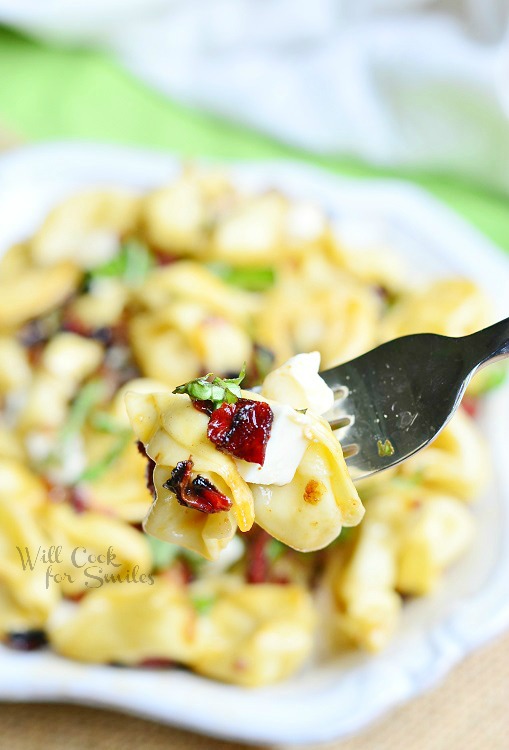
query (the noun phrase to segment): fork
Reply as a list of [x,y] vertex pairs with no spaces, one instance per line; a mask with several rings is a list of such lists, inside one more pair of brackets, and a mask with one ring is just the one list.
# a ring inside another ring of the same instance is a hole
[[448,422],[458,407],[471,377],[485,365],[509,356],[509,317],[487,328],[467,336],[454,338],[428,333],[409,335],[392,340],[348,362],[321,372],[321,376],[336,394],[334,408],[325,415],[341,441],[344,455],[353,478],[357,480],[393,466],[408,458],[431,443]]

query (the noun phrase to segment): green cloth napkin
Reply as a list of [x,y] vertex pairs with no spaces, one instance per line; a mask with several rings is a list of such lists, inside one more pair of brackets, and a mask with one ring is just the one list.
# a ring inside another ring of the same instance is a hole
[[290,147],[246,129],[180,105],[153,91],[121,69],[115,62],[96,51],[47,46],[24,38],[6,29],[0,29],[0,121],[28,140],[35,141],[75,138],[167,149],[185,157],[210,157],[226,159],[294,158],[324,167],[338,173],[361,177],[386,176],[404,177],[424,187],[464,216],[506,250],[509,251],[509,207],[507,198],[448,177],[396,172],[378,169],[343,159],[318,157]]

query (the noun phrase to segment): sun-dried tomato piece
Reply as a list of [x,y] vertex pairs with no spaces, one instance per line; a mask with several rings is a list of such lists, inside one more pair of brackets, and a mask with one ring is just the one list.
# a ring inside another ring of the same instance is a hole
[[225,403],[213,412],[209,421],[207,433],[209,438],[216,446],[220,450],[246,461],[263,465],[265,458],[266,446],[269,438],[273,420],[273,412],[268,402],[240,398],[234,403]]
[[289,576],[279,573],[274,569],[275,557],[272,548],[274,544],[280,546],[284,551],[284,546],[269,535],[266,531],[255,525],[244,537],[247,543],[246,556],[246,565],[245,574],[247,582],[251,584],[270,583],[282,585],[290,584]]
[[19,651],[34,651],[42,648],[48,643],[46,633],[41,629],[32,629],[27,631],[12,632],[7,634],[6,645],[10,648]]
[[177,664],[174,660],[163,657],[152,657],[141,660],[136,666],[140,668],[161,669],[165,669],[174,668]]
[[192,404],[195,409],[208,415],[208,416],[212,415],[214,409],[214,405],[212,401],[208,400],[200,400],[192,399]]
[[83,513],[90,510],[90,502],[86,492],[80,487],[72,487],[69,492],[69,495],[68,499],[74,510],[78,513]]
[[478,415],[479,411],[479,399],[468,395],[463,397],[462,406],[469,416],[475,419]]
[[246,578],[249,583],[255,584],[264,583],[269,580],[269,560],[266,552],[268,543],[271,537],[265,530],[258,529],[251,542],[248,547],[247,558]]
[[230,510],[232,504],[231,500],[222,493],[207,479],[201,475],[197,475],[194,479],[190,479],[193,466],[193,462],[190,457],[188,460],[177,463],[171,474],[170,478],[162,486],[175,493],[178,501],[181,505],[206,513],[213,513]]
[[146,451],[145,447],[141,441],[137,441],[137,446],[139,453],[147,459],[147,464],[145,472],[145,476],[147,488],[151,494],[155,497],[154,470],[156,465],[152,458],[149,457]]

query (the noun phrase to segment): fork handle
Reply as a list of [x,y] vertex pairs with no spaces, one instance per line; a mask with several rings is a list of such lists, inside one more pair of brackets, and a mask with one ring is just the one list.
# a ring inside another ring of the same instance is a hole
[[509,317],[489,327],[465,337],[464,338],[465,343],[468,347],[468,359],[472,364],[472,370],[476,370],[490,363],[503,358],[509,357]]

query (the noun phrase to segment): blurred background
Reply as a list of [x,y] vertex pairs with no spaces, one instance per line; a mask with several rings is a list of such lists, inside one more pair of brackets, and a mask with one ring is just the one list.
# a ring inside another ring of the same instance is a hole
[[[83,139],[165,149],[187,158],[210,157],[225,159],[293,158],[303,160],[343,174],[365,177],[399,177],[419,183],[470,221],[502,247],[509,251],[509,0],[0,0],[0,147],[48,140]],[[462,747],[505,748],[508,729],[504,699],[509,681],[502,650],[490,647],[458,669],[440,691],[413,704],[367,735],[340,745],[345,750],[407,746],[418,748]],[[88,709],[14,706],[0,710],[0,734],[11,748],[50,747],[128,747],[233,747],[142,722]],[[429,735],[429,718],[443,722]]]
[[509,222],[505,214],[509,186],[509,0],[217,0],[0,0],[0,120],[3,130],[22,141],[69,138],[82,138],[166,148],[184,155],[227,158],[298,157],[351,174],[402,175],[418,181],[464,214],[501,244],[509,246]]

